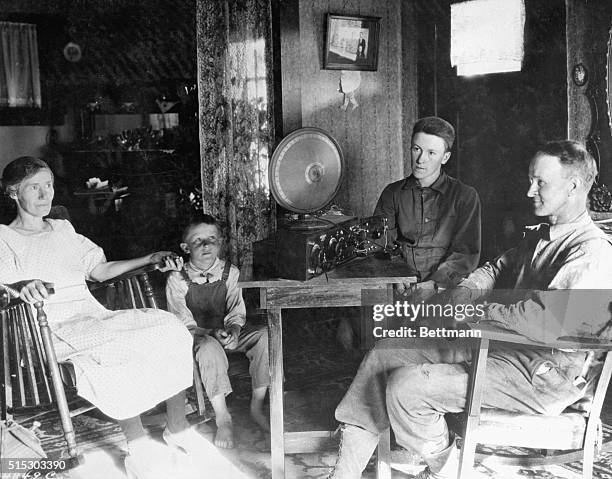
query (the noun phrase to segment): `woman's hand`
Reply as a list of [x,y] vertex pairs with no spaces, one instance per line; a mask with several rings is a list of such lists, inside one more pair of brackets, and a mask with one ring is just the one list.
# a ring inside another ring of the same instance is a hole
[[22,285],[20,291],[20,298],[24,301],[28,303],[32,303],[41,302],[48,298],[49,294],[47,290],[48,283],[44,283],[40,280],[32,280]]
[[163,272],[170,271],[179,271],[183,268],[184,262],[183,258],[179,256],[172,252],[166,251],[160,251],[150,255],[149,260],[151,264],[155,264],[159,265],[159,270]]

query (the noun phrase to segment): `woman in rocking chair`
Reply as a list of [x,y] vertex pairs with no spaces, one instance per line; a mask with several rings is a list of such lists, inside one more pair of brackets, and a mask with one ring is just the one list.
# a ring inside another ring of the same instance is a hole
[[[192,456],[205,454],[208,442],[190,427],[184,415],[185,389],[192,384],[192,337],[176,316],[164,311],[151,309],[111,311],[101,306],[88,291],[85,280],[103,281],[136,268],[165,261],[164,270],[173,265],[168,252],[158,252],[137,259],[107,262],[101,248],[75,231],[69,221],[44,219],[49,213],[54,194],[52,171],[44,161],[30,157],[21,157],[8,164],[3,171],[2,188],[16,206],[16,217],[8,226],[0,225],[0,283],[17,283],[21,298],[30,303],[44,300],[58,360],[74,365],[78,394],[89,401],[105,414],[117,420],[126,436],[129,454],[125,461],[128,476],[137,478],[170,477],[163,472],[171,451],[145,433],[139,415],[162,401],[166,401],[168,422],[163,436],[166,443]],[[55,294],[49,295],[41,280],[54,284]]]

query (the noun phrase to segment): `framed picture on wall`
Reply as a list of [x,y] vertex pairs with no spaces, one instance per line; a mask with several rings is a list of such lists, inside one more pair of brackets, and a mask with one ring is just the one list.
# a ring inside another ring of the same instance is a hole
[[333,14],[327,14],[327,35],[325,48],[324,69],[345,70],[377,71],[378,63],[379,35],[380,17],[349,16]]

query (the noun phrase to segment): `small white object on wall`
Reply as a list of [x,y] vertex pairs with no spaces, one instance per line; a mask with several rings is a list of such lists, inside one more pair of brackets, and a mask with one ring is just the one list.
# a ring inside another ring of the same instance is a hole
[[339,84],[339,91],[344,94],[344,101],[340,108],[345,111],[346,111],[350,104],[352,110],[359,106],[355,96],[356,90],[359,88],[361,80],[361,75],[359,71],[342,70],[341,72]]

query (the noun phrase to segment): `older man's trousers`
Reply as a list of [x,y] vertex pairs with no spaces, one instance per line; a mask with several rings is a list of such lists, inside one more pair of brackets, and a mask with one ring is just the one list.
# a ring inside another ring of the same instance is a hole
[[[340,422],[355,425],[374,433],[380,433],[391,425],[399,444],[422,455],[426,460],[448,448],[449,432],[443,414],[462,412],[465,406],[468,383],[468,373],[474,339],[458,339],[451,341],[440,338],[380,340],[365,357],[348,391],[336,410],[336,417]],[[512,349],[493,349],[488,356],[482,407],[528,413],[557,414],[582,396],[582,391],[573,384],[583,365],[585,354],[581,352],[572,353],[548,349],[537,350],[537,355],[530,350],[527,361],[520,351]]]

